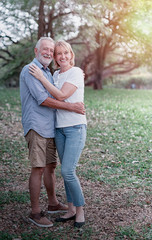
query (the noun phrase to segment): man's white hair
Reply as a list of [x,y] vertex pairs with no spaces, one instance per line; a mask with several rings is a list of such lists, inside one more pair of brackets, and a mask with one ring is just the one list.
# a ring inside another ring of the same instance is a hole
[[39,49],[41,44],[42,40],[49,40],[51,43],[55,44],[55,42],[52,38],[48,37],[41,37],[36,44],[35,48]]

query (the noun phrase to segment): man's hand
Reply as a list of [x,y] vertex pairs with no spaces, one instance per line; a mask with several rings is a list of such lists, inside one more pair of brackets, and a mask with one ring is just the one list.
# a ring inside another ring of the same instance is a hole
[[85,109],[84,104],[85,103],[79,102],[71,104],[73,105],[73,111],[77,113],[85,115],[85,111],[86,113]]
[[45,100],[43,100],[45,101],[41,103],[41,106],[45,106],[56,109],[61,109],[69,111],[78,113],[79,114],[85,115],[85,110],[84,103],[80,102],[72,103],[61,101],[59,101],[50,97],[49,97]]

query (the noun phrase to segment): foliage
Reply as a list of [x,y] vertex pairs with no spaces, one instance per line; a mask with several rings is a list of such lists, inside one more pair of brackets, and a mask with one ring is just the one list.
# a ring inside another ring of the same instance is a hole
[[[6,28],[1,30],[0,35],[2,39],[2,48],[0,51],[0,65],[3,69],[0,80],[1,84],[5,84],[7,86],[18,86],[18,82],[19,74],[23,66],[28,63],[32,59],[34,55],[33,53],[36,40],[38,38],[41,36],[50,36],[54,38],[58,38],[62,37],[68,38],[68,35],[77,30],[74,23],[74,21],[70,16],[70,14],[73,14],[73,6],[72,2],[64,1],[64,5],[62,1],[55,2],[57,1],[45,1],[45,5],[41,12],[40,10],[42,1],[28,1],[24,0],[20,1],[14,0],[9,1],[3,1],[0,5],[0,11],[1,15],[0,19],[4,25],[8,25],[10,33],[12,34],[8,34]],[[16,5],[19,8],[16,11]]]
[[[104,3],[99,1],[92,1],[92,3],[88,6],[84,16],[88,19],[88,23],[83,27],[87,27],[87,32],[85,36],[92,42],[95,48],[90,51],[90,43],[88,43],[88,47],[89,51],[88,56],[82,62],[82,68],[86,71],[87,85],[92,84],[96,88],[102,88],[102,83],[103,79],[110,77],[114,75],[123,74],[131,71],[139,66],[143,63],[143,59],[141,55],[145,56],[145,52],[143,49],[143,44],[141,47],[141,43],[135,33],[131,34],[129,27],[129,19],[136,16],[136,12],[131,5],[130,2],[122,1],[121,3],[117,1],[113,1],[111,4],[109,0]],[[90,32],[90,37],[87,33]]]
[[36,17],[35,12],[33,14],[33,8],[37,8],[35,7],[38,6],[39,2],[35,0],[36,1],[32,1],[22,0],[21,1],[15,0],[2,0],[0,4],[0,20],[3,26],[0,32],[0,35],[2,39],[2,46],[4,47],[13,43],[17,43],[18,40],[31,37],[31,39],[37,28],[36,20],[38,17],[38,12]]
[[[28,41],[31,47],[38,37],[45,36],[50,36],[55,39],[63,38],[69,41],[74,48],[76,55],[76,63],[83,68],[85,73],[86,85],[91,85],[96,89],[102,89],[103,80],[118,74],[125,74],[142,65],[148,65],[151,70],[151,56],[150,52],[151,42],[151,17],[152,5],[150,1],[139,0],[139,1],[124,0],[122,1],[112,0],[102,1],[104,0],[76,1],[75,0],[69,1],[46,1],[8,0],[3,0],[0,4],[0,20],[3,24],[8,26],[8,29],[4,28],[1,31],[2,45],[3,47],[0,52],[0,66],[10,65],[4,69],[2,76],[4,81],[8,85],[6,81],[10,82],[11,75],[16,82],[22,65],[31,59],[31,55],[24,61],[18,61],[18,54],[15,54],[16,58],[12,59],[14,56],[14,45],[18,44],[23,41],[26,42],[24,49],[28,48]],[[6,69],[11,69],[8,75]],[[13,44],[12,47],[8,47],[9,44]],[[8,30],[12,32],[8,35]],[[20,48],[18,45],[18,52]]]
[[10,52],[9,57],[4,51],[3,56],[7,62],[5,63],[1,62],[1,66],[3,67],[3,71],[2,71],[0,80],[2,85],[2,83],[9,87],[15,87],[19,85],[19,75],[23,66],[30,62],[33,58],[34,56],[34,52],[35,42],[32,42],[28,39],[23,40],[18,44],[13,44],[7,47],[7,51]]

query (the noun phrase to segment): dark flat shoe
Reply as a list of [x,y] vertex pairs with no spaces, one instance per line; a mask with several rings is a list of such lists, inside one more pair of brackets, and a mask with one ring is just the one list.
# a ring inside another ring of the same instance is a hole
[[81,228],[84,224],[85,226],[85,221],[83,222],[74,222],[74,227]]
[[55,222],[66,222],[71,220],[75,220],[76,215],[73,216],[68,218],[61,218],[63,217],[57,218],[56,217]]

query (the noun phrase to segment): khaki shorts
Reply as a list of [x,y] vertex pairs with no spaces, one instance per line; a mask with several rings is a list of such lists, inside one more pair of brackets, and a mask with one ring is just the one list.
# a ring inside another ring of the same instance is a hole
[[29,159],[31,162],[31,166],[34,167],[44,167],[48,164],[53,163],[57,163],[57,156],[55,143],[54,138],[45,138],[41,136],[36,132],[34,130],[30,130],[25,137],[26,140],[28,144],[29,152]]

